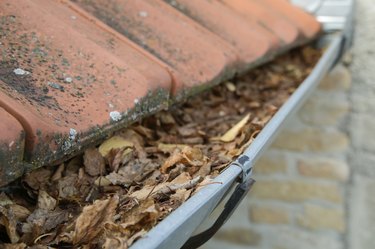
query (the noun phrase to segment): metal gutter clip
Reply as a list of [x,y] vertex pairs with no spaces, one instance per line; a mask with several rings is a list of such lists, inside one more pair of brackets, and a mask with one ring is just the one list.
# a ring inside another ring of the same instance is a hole
[[206,243],[210,239],[215,235],[215,234],[225,223],[231,216],[243,199],[247,194],[255,182],[255,180],[249,177],[243,178],[242,182],[236,186],[236,188],[226,203],[223,210],[215,222],[211,227],[200,233],[189,238],[181,248],[182,249],[194,249],[199,247]]

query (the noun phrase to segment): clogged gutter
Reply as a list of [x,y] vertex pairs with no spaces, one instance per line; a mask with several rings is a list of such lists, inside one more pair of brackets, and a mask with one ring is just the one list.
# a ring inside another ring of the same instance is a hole
[[199,96],[193,98],[181,106],[177,106],[169,111],[159,113],[116,133],[98,147],[87,149],[84,154],[76,157],[56,167],[45,167],[32,172],[19,181],[4,188],[0,194],[0,242],[7,248],[24,248],[35,245],[47,245],[53,248],[71,248],[75,247],[90,248],[127,248],[197,191],[208,184],[221,184],[212,180],[254,140],[259,132],[278,109],[309,74],[321,55],[321,51],[307,46],[293,51],[276,59],[272,62],[230,82],[226,82]]

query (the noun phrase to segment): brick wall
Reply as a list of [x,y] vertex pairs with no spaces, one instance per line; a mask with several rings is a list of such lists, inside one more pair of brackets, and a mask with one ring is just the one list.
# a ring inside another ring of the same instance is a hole
[[201,248],[207,249],[231,248],[284,249],[310,249],[314,248],[335,249],[346,248],[348,225],[348,195],[350,170],[346,156],[349,150],[349,138],[346,132],[348,120],[349,104],[348,91],[351,84],[351,75],[346,67],[340,64],[323,80],[318,88],[308,100],[300,111],[290,120],[271,147],[260,161],[256,164],[254,176],[257,182],[250,194],[243,202],[229,221],[218,233],[213,240]]

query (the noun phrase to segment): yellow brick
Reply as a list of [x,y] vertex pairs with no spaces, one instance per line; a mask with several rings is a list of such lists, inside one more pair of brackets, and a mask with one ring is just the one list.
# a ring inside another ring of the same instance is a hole
[[321,178],[331,179],[343,181],[347,181],[349,176],[349,167],[344,161],[327,158],[306,158],[298,160],[298,171],[301,175],[305,176]]
[[277,138],[271,147],[299,151],[324,152],[340,152],[345,150],[348,148],[349,142],[347,135],[341,132],[335,130],[333,131],[327,131],[317,128],[313,128],[310,127],[306,128],[301,128],[293,130],[283,130]]
[[249,210],[249,215],[252,222],[258,223],[279,224],[287,224],[289,221],[289,215],[287,211],[283,209],[271,207],[263,206],[251,206]]
[[339,64],[323,79],[319,86],[319,89],[328,91],[331,90],[348,90],[351,84],[351,75],[348,68],[344,67],[343,65]]
[[258,245],[261,240],[261,235],[255,231],[251,229],[247,228],[235,227],[237,228],[225,229],[220,229],[214,237],[215,239],[231,243],[248,246],[254,246]]
[[302,181],[298,181],[264,180],[258,180],[250,193],[251,196],[261,199],[270,199],[281,200],[291,202],[297,202],[314,199],[324,200],[336,203],[342,203],[342,196],[337,186],[333,184],[328,184],[314,183]]
[[344,213],[342,209],[332,208],[327,208],[315,205],[307,204],[304,208],[304,213],[298,217],[298,223],[302,226],[311,229],[330,229],[335,230],[340,232],[344,232],[346,227]]
[[285,156],[282,154],[266,153],[263,157],[258,160],[254,167],[254,173],[259,174],[263,174],[267,175],[277,173],[282,173],[286,172],[287,168],[287,162]]

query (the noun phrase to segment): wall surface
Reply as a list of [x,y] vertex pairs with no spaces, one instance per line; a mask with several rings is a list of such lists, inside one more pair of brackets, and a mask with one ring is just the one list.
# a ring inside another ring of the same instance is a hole
[[358,0],[356,8],[356,30],[352,53],[328,75],[298,113],[290,121],[266,154],[255,167],[255,177],[257,181],[255,187],[230,220],[218,233],[213,240],[201,247],[205,249],[231,248],[236,249],[248,248],[261,249],[308,249],[313,248],[336,249],[375,249],[375,68],[375,5],[373,0]]
[[355,37],[355,43],[353,47],[353,61],[352,65],[353,83],[352,90],[350,96],[352,111],[350,117],[350,127],[349,131],[352,145],[349,155],[350,164],[352,168],[351,186],[350,193],[351,198],[349,202],[350,213],[349,228],[349,241],[350,249],[371,249],[375,248],[375,145],[375,5],[373,0],[357,0],[357,21]]

